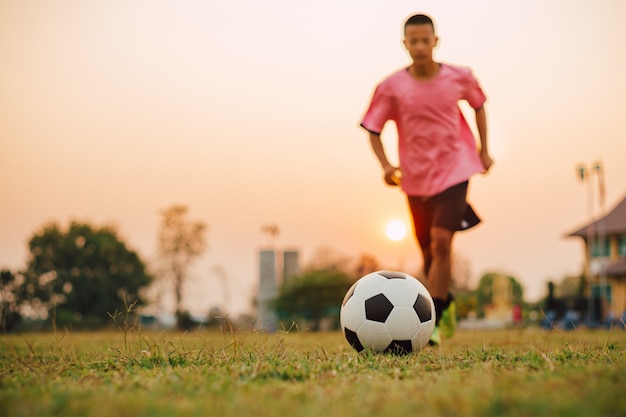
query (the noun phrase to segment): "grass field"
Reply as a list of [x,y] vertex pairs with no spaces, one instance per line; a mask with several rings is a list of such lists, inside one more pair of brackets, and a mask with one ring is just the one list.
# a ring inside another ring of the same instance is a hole
[[256,332],[202,332],[176,333],[122,332],[25,334],[0,336],[0,416],[152,416],[355,416],[626,416],[626,331],[601,331],[547,332],[537,329],[511,329],[494,331],[460,331],[441,348],[427,348],[420,353],[404,356],[361,354],[352,351],[339,332],[325,333],[295,332],[267,334]]

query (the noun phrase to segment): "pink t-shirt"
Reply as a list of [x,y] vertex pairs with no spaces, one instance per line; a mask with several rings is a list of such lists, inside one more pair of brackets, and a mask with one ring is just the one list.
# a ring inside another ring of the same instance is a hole
[[484,170],[477,152],[476,141],[458,105],[459,100],[465,100],[475,109],[479,109],[485,101],[485,96],[470,69],[442,63],[436,78],[425,81],[416,80],[406,68],[397,71],[382,81],[376,88],[370,104],[361,124],[368,131],[380,134],[386,122],[392,120],[396,123],[399,142],[398,146],[400,166],[402,170],[402,189],[410,196],[429,196],[439,193],[452,186],[467,180],[473,175]]

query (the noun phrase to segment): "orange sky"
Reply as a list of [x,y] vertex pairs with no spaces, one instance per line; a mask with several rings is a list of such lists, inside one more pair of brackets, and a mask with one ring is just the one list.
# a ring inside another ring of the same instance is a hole
[[[260,227],[270,222],[280,225],[277,247],[299,248],[306,262],[319,247],[329,247],[349,256],[370,252],[390,267],[414,269],[421,261],[411,237],[395,243],[384,237],[385,224],[394,218],[408,222],[403,194],[382,184],[379,167],[358,124],[377,81],[410,62],[401,45],[401,23],[414,12],[426,12],[435,18],[440,38],[438,60],[471,66],[486,92],[491,149],[496,163],[490,175],[472,180],[469,199],[485,220],[479,228],[456,237],[456,251],[469,260],[475,277],[489,270],[503,270],[519,278],[532,299],[542,295],[546,280],[581,271],[582,243],[562,236],[587,220],[587,190],[576,178],[575,165],[602,159],[606,174],[607,210],[626,195],[626,130],[624,105],[626,64],[626,2],[621,0],[497,1],[289,1],[74,1],[3,1],[0,10],[0,267],[21,268],[26,264],[26,240],[47,221],[86,220],[97,224],[115,223],[128,243],[148,261],[154,260],[159,211],[177,203],[189,206],[191,217],[208,223],[210,250],[196,265],[187,298],[191,307],[200,312],[219,302],[219,280],[212,271],[219,264],[229,279],[233,312],[246,309],[257,279],[257,250],[268,242]],[[395,149],[391,128],[383,136],[390,150]]]

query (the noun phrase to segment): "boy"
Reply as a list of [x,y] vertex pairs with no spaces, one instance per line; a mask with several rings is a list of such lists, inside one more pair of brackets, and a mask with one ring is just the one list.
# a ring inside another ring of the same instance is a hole
[[[435,304],[436,324],[430,343],[438,346],[441,342],[440,330],[447,338],[453,334],[456,321],[455,306],[451,292],[451,249],[454,232],[475,226],[480,221],[466,201],[469,177],[480,172],[486,173],[493,163],[487,149],[487,129],[484,105],[485,95],[469,69],[437,62],[433,59],[433,51],[438,42],[432,18],[418,13],[405,22],[403,43],[413,61],[411,65],[392,74],[377,86],[361,125],[369,132],[370,144],[384,171],[384,181],[389,185],[400,185],[407,196],[416,238],[422,252],[427,286]],[[381,132],[387,120],[394,120],[398,131],[399,167],[392,166],[387,159],[380,137]],[[476,150],[475,139],[458,105],[458,100],[466,100],[475,111],[476,124],[480,139],[480,150]]]

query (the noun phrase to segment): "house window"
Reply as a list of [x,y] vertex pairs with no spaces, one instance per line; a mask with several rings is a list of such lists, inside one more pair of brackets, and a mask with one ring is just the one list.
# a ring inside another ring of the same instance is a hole
[[595,298],[601,298],[599,297],[606,298],[607,303],[608,302],[612,302],[612,287],[609,285],[594,285],[592,288],[592,293]]
[[619,257],[626,257],[626,235],[620,235],[618,238],[618,251]]
[[610,241],[608,237],[601,239],[596,236],[593,240],[593,244],[592,251],[593,257],[606,257],[610,256]]

